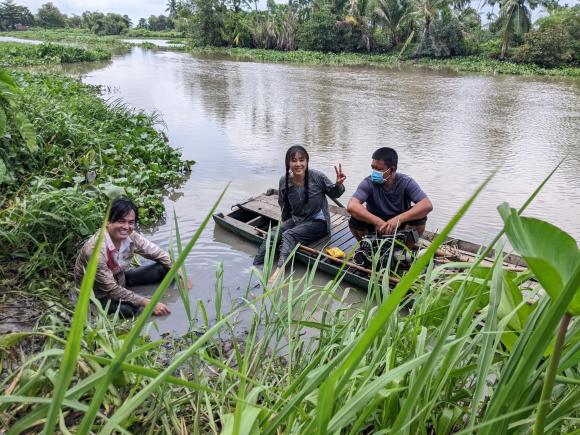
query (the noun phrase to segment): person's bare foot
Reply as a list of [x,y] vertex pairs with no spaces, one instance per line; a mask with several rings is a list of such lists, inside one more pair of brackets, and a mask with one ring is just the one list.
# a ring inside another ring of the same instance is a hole
[[278,267],[277,267],[273,273],[272,274],[268,281],[268,285],[269,287],[273,287],[278,278],[281,274],[282,269]]

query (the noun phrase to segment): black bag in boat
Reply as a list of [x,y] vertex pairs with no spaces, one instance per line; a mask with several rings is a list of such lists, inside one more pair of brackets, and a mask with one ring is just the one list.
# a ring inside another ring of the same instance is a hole
[[375,234],[366,236],[362,238],[356,251],[353,256],[353,262],[358,265],[370,269],[373,264],[373,256],[378,255],[377,267],[381,269],[388,267],[394,272],[400,268],[408,269],[415,258],[416,252],[414,247],[419,238],[417,231],[413,229],[408,230],[399,230],[396,234],[384,235]]

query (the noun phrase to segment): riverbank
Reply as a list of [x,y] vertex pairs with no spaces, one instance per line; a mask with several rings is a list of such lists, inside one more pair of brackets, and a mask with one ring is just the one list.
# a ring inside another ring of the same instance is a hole
[[[407,59],[391,53],[382,54],[376,53],[328,53],[300,50],[288,51],[224,47],[191,47],[187,50],[193,54],[230,56],[235,59],[269,62],[280,62],[310,65],[365,66],[393,68],[404,66],[422,67],[438,70],[444,69],[460,72],[478,72],[486,74],[560,76],[567,77],[580,77],[580,67],[544,68],[534,64],[524,64],[498,60],[481,56],[460,56],[442,59],[423,58],[419,59]],[[86,48],[126,48],[133,44],[124,41],[125,38],[154,39],[163,39],[169,42],[168,46],[172,49],[180,51],[184,49],[180,44],[187,41],[180,32],[155,32],[139,29],[131,29],[127,34],[112,36],[98,36],[85,30],[75,29],[32,29],[25,31],[2,32],[1,35],[18,38],[70,44]],[[155,48],[154,44],[145,42],[137,44],[145,48]]]
[[326,53],[300,50],[292,51],[267,50],[259,49],[206,47],[191,47],[190,52],[194,54],[205,54],[229,56],[235,59],[246,60],[253,60],[267,62],[281,62],[311,65],[368,66],[377,67],[394,68],[402,66],[410,66],[423,67],[437,70],[448,69],[459,72],[476,72],[496,74],[560,76],[573,77],[580,77],[580,67],[574,67],[547,69],[533,64],[520,64],[475,56],[457,57],[445,59],[432,59],[426,58],[409,60],[399,58],[397,55],[389,54],[332,53]]
[[[34,307],[67,306],[72,280],[72,265],[80,242],[96,231],[102,222],[106,207],[111,198],[121,194],[133,198],[139,208],[143,226],[152,225],[165,216],[163,196],[180,184],[194,162],[181,160],[181,153],[168,144],[165,134],[159,128],[161,120],[158,116],[133,109],[118,101],[106,102],[100,94],[100,88],[82,84],[80,80],[55,74],[36,74],[12,72],[18,91],[13,110],[21,113],[33,123],[36,147],[23,147],[11,124],[0,151],[2,199],[0,203],[0,287],[10,291],[2,292],[3,317],[9,316],[8,306],[22,307],[18,302],[26,299]],[[28,316],[20,316],[23,329],[33,326],[23,320]],[[48,313],[41,309],[40,317]]]

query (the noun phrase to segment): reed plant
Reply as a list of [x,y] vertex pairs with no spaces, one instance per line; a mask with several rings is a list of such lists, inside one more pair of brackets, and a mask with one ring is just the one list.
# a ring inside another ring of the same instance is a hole
[[[406,433],[413,434],[528,433],[535,424],[535,433],[564,433],[578,427],[580,392],[578,365],[580,326],[577,315],[580,283],[580,258],[576,242],[560,230],[544,222],[519,216],[527,204],[518,211],[501,206],[506,235],[530,266],[530,271],[515,272],[504,269],[501,241],[492,266],[483,266],[484,251],[474,263],[452,263],[436,266],[433,262],[434,252],[474,200],[483,184],[393,289],[386,273],[383,279],[373,272],[365,300],[354,306],[346,304],[346,295],[338,296],[343,276],[341,272],[322,287],[313,283],[319,260],[313,261],[303,276],[292,274],[292,256],[287,262],[289,273],[270,284],[268,278],[275,263],[273,252],[268,251],[263,271],[255,270],[244,295],[225,313],[220,265],[215,286],[216,318],[209,320],[202,301],[193,304],[189,334],[152,341],[147,336],[149,308],[133,324],[106,316],[97,304],[95,316],[86,323],[84,314],[92,285],[92,269],[88,270],[71,327],[57,319],[35,331],[45,339],[43,350],[23,360],[19,369],[7,375],[0,386],[5,393],[0,399],[0,421],[10,435],[28,431],[94,433],[223,433],[227,434],[332,433]],[[174,267],[151,299],[158,301],[188,255],[218,202],[185,246],[176,232],[177,256]],[[539,283],[529,296],[521,296],[531,278]],[[238,319],[245,318],[247,335],[236,334]],[[555,341],[557,326],[561,319],[568,319]],[[191,321],[200,315],[202,324]]]

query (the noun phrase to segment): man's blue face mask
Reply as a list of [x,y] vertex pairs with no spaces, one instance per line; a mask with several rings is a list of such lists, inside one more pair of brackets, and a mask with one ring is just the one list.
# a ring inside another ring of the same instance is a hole
[[385,171],[372,170],[371,175],[371,179],[373,183],[379,184],[383,184],[386,180],[383,175],[390,170],[388,169]]

